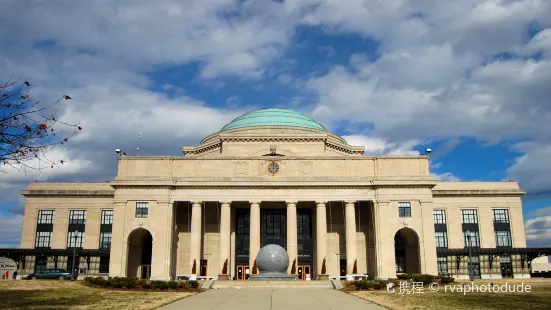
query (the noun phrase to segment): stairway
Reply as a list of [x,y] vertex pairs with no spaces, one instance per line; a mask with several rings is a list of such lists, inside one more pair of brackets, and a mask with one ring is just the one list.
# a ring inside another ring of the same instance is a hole
[[213,289],[231,288],[235,289],[250,288],[323,288],[330,289],[333,287],[329,281],[249,281],[245,280],[243,281],[215,281],[211,287]]

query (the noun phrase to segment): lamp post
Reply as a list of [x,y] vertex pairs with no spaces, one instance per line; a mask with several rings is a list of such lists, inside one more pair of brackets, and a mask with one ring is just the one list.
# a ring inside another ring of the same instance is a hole
[[470,231],[466,231],[466,235],[468,246],[468,266],[469,280],[473,282],[473,278],[471,264],[471,233]]
[[76,250],[77,240],[79,232],[78,230],[75,230],[74,235],[73,254],[72,269],[71,276],[71,280],[74,281],[75,279],[75,268],[76,254]]

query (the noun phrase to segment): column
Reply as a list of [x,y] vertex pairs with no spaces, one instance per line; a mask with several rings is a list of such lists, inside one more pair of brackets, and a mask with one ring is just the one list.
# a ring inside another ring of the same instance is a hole
[[388,224],[390,214],[388,211],[390,205],[389,201],[373,201],[374,205],[373,210],[373,216],[375,232],[376,267],[376,278],[381,279],[395,278],[396,276],[394,245],[394,231],[388,231]]
[[[228,275],[230,270],[230,263],[231,249],[230,245],[231,233],[231,215],[230,202],[221,202],[220,223],[220,275]],[[224,265],[227,261],[226,271],[224,273]]]
[[321,273],[322,275],[323,260],[326,259],[326,264],[325,269],[323,274],[327,274],[328,267],[327,264],[327,234],[326,211],[326,202],[316,202],[317,207],[316,208],[316,262],[318,278]]
[[[109,273],[110,276],[117,276],[122,277],[135,275],[127,274],[128,240],[128,236],[125,236],[124,230],[126,214],[126,201],[116,201],[114,204],[113,213],[112,236],[111,245]],[[56,223],[54,225],[54,237],[55,235],[55,227]],[[66,236],[63,241],[66,242]],[[59,216],[56,211],[56,216]],[[66,234],[67,229],[65,229]]]
[[297,260],[295,263],[297,265],[294,267],[298,268],[298,259],[297,236],[297,221],[296,202],[287,202],[287,234],[286,238],[287,250],[289,257],[289,263],[288,272],[291,272],[292,266],[294,261]]
[[[201,245],[201,222],[202,202],[192,202],[191,221],[190,259],[190,273],[196,274],[200,273]],[[194,260],[196,267],[193,271]]]
[[260,202],[250,202],[250,238],[249,261],[249,266],[251,274],[253,274],[254,263],[257,255],[260,249]]
[[174,206],[173,202],[164,202],[158,201],[155,212],[155,216],[158,221],[162,221],[163,225],[155,225],[150,228],[153,234],[158,237],[153,239],[152,247],[151,280],[161,280],[165,281],[171,279],[171,267],[172,245],[172,239],[174,230],[173,215]]
[[345,231],[346,243],[346,252],[347,270],[347,274],[351,274],[355,272],[353,270],[356,262],[357,256],[356,232],[355,209],[355,201],[347,201],[345,205],[346,229]]
[[[420,273],[438,275],[437,264],[437,257],[436,248],[435,233],[432,227],[434,227],[434,218],[433,214],[434,204],[432,200],[420,200],[420,207],[422,219],[422,232],[418,232],[418,238],[419,246],[418,250],[420,269]],[[428,228],[430,229],[423,229]]]

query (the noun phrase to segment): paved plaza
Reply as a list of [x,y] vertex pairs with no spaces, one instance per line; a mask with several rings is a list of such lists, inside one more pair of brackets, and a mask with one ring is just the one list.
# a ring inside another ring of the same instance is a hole
[[161,308],[163,310],[190,309],[229,310],[320,310],[324,309],[339,310],[343,309],[350,310],[381,310],[385,308],[345,293],[331,289],[315,288],[249,288],[237,289],[229,288],[227,289],[213,289],[181,300]]

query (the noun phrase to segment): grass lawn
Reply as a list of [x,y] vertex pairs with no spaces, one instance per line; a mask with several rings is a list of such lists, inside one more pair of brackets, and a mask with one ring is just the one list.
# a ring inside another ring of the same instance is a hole
[[24,281],[0,281],[0,309],[92,309],[96,310],[105,309],[115,309],[119,310],[128,309],[153,309],[180,299],[195,294],[188,292],[172,292],[168,291],[162,292],[122,291],[87,287],[81,282],[62,281],[50,280],[34,280]]
[[[393,310],[404,309],[461,309],[470,310],[503,309],[517,310],[524,309],[551,309],[551,279],[511,279],[507,280],[476,280],[474,284],[481,285],[487,285],[490,281],[497,285],[502,285],[506,283],[518,285],[524,282],[524,285],[531,285],[532,290],[528,293],[467,293],[466,295],[458,292],[444,292],[442,286],[438,292],[431,292],[426,286],[423,294],[402,295],[398,294],[400,288],[396,287],[396,293],[390,294],[385,290],[350,292],[352,294]],[[457,282],[461,284],[464,282]]]

